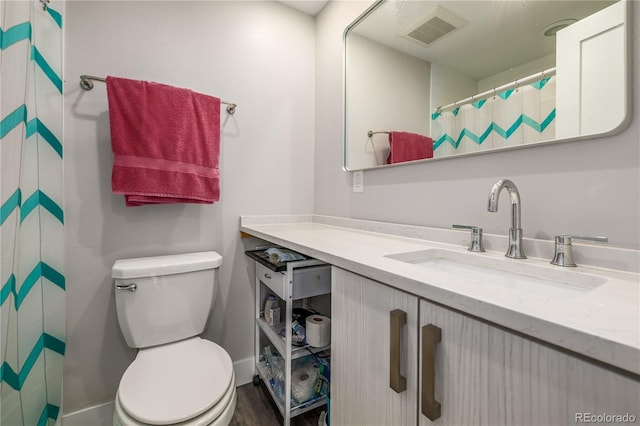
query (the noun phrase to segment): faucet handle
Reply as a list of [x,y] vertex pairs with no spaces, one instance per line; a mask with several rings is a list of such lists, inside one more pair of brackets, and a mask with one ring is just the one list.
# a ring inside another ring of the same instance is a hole
[[451,228],[460,229],[469,229],[471,232],[471,237],[469,245],[468,250],[474,252],[486,252],[483,246],[482,235],[482,229],[476,226],[468,225],[459,225],[453,224]]
[[600,236],[575,236],[563,234],[562,235],[555,236],[555,250],[553,258],[550,263],[554,265],[566,267],[575,267],[577,266],[573,259],[572,250],[572,240],[579,240],[588,241],[608,243],[608,238]]
[[608,237],[602,236],[576,236],[564,234],[560,236],[556,236],[556,240],[558,238],[564,238],[564,239],[568,238],[571,240],[577,240],[588,241],[597,242],[608,243]]

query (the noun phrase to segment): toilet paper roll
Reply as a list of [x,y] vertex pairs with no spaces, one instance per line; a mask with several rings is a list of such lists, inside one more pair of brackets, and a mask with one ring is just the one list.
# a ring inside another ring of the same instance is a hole
[[308,345],[315,347],[321,347],[330,344],[330,319],[324,316],[314,314],[307,317],[306,322],[306,337]]
[[319,376],[318,369],[312,366],[308,366],[298,369],[292,373],[291,384],[291,390],[292,396],[298,403],[302,403],[308,400],[314,396],[317,381]]

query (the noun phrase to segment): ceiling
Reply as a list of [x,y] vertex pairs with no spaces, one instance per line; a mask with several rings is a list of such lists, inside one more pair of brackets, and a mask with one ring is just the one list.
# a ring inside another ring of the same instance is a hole
[[[443,0],[396,0],[386,2],[353,29],[354,32],[385,45],[431,62],[443,65],[478,80],[543,57],[555,52],[555,38],[542,35],[548,25],[561,20],[571,18],[579,20],[615,2],[615,0],[508,0],[504,1],[492,0],[459,1]],[[412,25],[438,6],[443,7],[464,20],[466,24],[426,47],[397,34]]]
[[280,2],[303,12],[307,14],[315,17],[330,0],[277,0]]

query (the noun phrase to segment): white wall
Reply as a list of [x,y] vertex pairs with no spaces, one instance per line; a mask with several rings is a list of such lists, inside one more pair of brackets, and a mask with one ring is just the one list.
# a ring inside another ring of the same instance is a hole
[[484,92],[519,79],[527,77],[553,67],[556,65],[556,54],[554,53],[520,65],[482,79],[478,81],[478,93]]
[[[98,403],[113,400],[120,377],[136,353],[125,345],[117,324],[110,269],[115,259],[215,249],[224,256],[215,309],[205,336],[222,345],[237,362],[253,355],[253,284],[250,265],[243,254],[246,242],[239,239],[239,215],[307,213],[313,211],[314,71],[314,19],[279,3],[238,1],[186,2],[142,2],[72,1],[66,3],[65,86],[65,206],[68,339],[64,375],[64,411],[68,413]],[[167,205],[125,208],[123,197],[110,194],[111,155],[106,90],[101,82],[89,93],[78,88],[79,74],[137,78],[185,87],[239,104],[234,117],[221,112],[221,202],[211,205]]]
[[432,64],[432,82],[431,103],[430,112],[434,112],[437,107],[446,105],[461,100],[479,93],[477,81],[450,68],[437,64]]
[[[330,2],[316,19],[316,78],[315,213],[349,217],[448,228],[454,223],[479,225],[488,233],[506,234],[509,224],[509,209],[504,195],[497,213],[487,213],[487,196],[492,185],[500,178],[511,178],[518,186],[522,199],[522,221],[525,237],[532,238],[552,239],[554,235],[564,233],[609,236],[611,245],[640,248],[640,105],[639,79],[640,55],[633,56],[633,86],[630,91],[635,105],[633,120],[627,129],[615,136],[527,148],[518,150],[364,171],[364,193],[351,193],[351,174],[342,170],[342,112],[340,107],[342,86],[342,33],[347,25],[370,5],[371,1],[353,2]],[[632,45],[640,44],[640,28],[635,24]],[[640,22],[640,7],[633,7],[633,22]]]
[[[350,34],[348,41],[349,72],[345,74],[348,90],[346,96],[346,115],[352,118],[349,122],[347,133],[351,142],[347,155],[349,169],[360,169],[385,164],[389,151],[388,135],[382,134],[374,135],[372,139],[367,136],[368,131],[385,131],[398,130],[417,133],[428,136],[430,129],[430,96],[431,64],[423,60],[404,53],[356,34]],[[376,148],[374,153],[372,141]]]

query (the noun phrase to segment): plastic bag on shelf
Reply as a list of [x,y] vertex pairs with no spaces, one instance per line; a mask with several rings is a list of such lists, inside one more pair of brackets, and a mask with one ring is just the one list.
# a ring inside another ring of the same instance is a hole
[[319,375],[316,385],[315,391],[314,398],[317,398],[321,396],[328,395],[330,388],[329,386],[330,382],[330,361],[326,358],[321,358],[317,356],[312,356],[318,367]]
[[274,352],[271,346],[268,346],[263,349],[267,373],[269,376],[268,380],[262,379],[266,382],[268,382],[276,397],[282,401],[284,401],[284,359],[276,352]]
[[[297,346],[303,346],[307,344],[306,339],[306,331],[305,327],[301,325],[298,321],[294,320],[292,323],[292,345]],[[279,334],[283,340],[286,340],[286,329],[283,328],[279,333]]]
[[317,366],[309,356],[295,360],[295,367],[292,363],[291,390],[293,404],[298,405],[303,403],[313,398],[316,392],[316,387],[319,376],[319,371]]
[[[329,359],[313,354],[293,360],[291,367],[291,406],[294,407],[311,403],[315,400],[329,393],[330,368],[329,363]],[[273,392],[280,402],[284,404],[285,372],[285,365],[284,360],[270,345],[263,348],[263,352],[265,363],[265,368],[263,381],[269,384]]]

